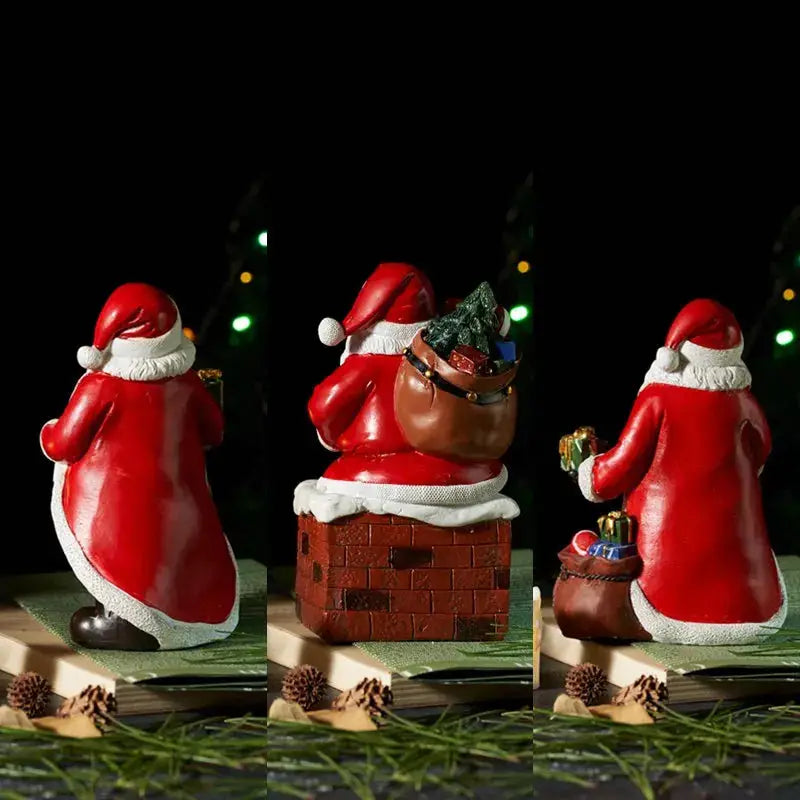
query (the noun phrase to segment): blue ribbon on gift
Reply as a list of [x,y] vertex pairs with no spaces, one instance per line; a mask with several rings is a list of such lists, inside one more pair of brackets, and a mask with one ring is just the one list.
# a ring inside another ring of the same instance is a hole
[[605,540],[601,540],[592,544],[588,549],[588,554],[592,556],[596,556],[612,560],[617,560],[637,554],[637,549],[635,544],[620,544]]

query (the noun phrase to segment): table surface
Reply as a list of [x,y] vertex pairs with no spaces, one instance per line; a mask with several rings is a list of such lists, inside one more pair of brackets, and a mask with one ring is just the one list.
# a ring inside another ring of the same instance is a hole
[[[780,800],[797,800],[797,786],[772,789],[756,774],[752,774],[741,788],[706,780],[686,783],[672,788],[665,797],[671,800],[729,800],[759,797]],[[625,779],[615,779],[591,790],[560,783],[536,783],[536,796],[551,798],[590,798],[594,800],[609,798],[616,800],[633,800],[643,795]],[[550,709],[555,698],[562,690],[565,675],[568,667],[544,656],[541,667],[542,686],[534,692],[534,706]],[[270,702],[280,695],[280,684],[286,669],[270,662],[268,678],[268,698]],[[163,722],[164,716],[125,717],[125,722],[144,728],[154,727]],[[24,797],[25,785],[8,779],[0,778],[0,798],[13,791]],[[439,713],[442,709],[408,709],[398,712],[403,715],[419,719]],[[319,796],[329,800],[351,800],[356,796],[348,790],[338,790]],[[417,795],[421,800],[443,800],[452,796],[437,789]],[[475,793],[475,798],[498,800],[496,791],[489,787],[479,787]],[[4,700],[6,688],[11,676],[0,672],[0,695]],[[453,712],[474,713],[483,709],[479,706],[453,707]],[[54,697],[51,703],[51,712],[56,709],[62,698]],[[270,791],[269,800],[283,800],[284,796]],[[326,699],[331,702],[338,692],[329,688]],[[201,716],[186,714],[186,720],[197,719]],[[51,795],[55,800],[72,795]],[[212,791],[206,796],[210,799],[216,796]],[[530,793],[533,797],[534,786],[532,780]],[[102,797],[126,797],[121,794]],[[233,797],[229,792],[225,798]]]

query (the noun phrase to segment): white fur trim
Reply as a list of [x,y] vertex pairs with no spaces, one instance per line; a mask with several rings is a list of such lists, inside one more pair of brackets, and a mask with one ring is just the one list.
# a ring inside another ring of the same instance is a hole
[[483,501],[469,505],[432,505],[418,504],[374,497],[362,497],[333,493],[320,488],[318,480],[307,480],[296,486],[294,498],[294,510],[297,515],[311,513],[320,522],[331,522],[337,519],[362,513],[391,514],[417,520],[424,523],[445,527],[459,527],[494,519],[514,519],[521,513],[516,502],[507,496],[497,493]]
[[321,492],[404,503],[438,506],[460,506],[483,502],[495,496],[506,485],[508,478],[507,469],[503,466],[499,474],[493,478],[473,484],[433,485],[383,484],[330,479],[322,477],[318,479],[317,487]]
[[325,346],[334,346],[345,340],[345,332],[343,326],[336,320],[332,318],[323,318],[318,325],[318,338]]
[[382,321],[360,332],[347,337],[341,360],[342,364],[349,355],[360,354],[374,354],[393,355],[400,354],[412,341],[418,331],[428,326],[431,320],[427,320],[416,323],[394,323]]
[[593,485],[592,472],[595,459],[594,455],[586,459],[579,465],[578,472],[578,484],[582,494],[586,499],[592,502],[604,502],[602,498],[594,491]]
[[[234,604],[227,618],[219,623],[185,622],[176,620],[136,599],[101,576],[88,560],[69,526],[63,507],[62,496],[67,466],[58,462],[54,468],[51,510],[57,536],[69,564],[77,578],[90,594],[109,610],[157,639],[162,650],[187,648],[227,638],[237,626],[239,613],[239,582],[237,569]],[[228,549],[235,568],[236,564],[232,550],[228,541]]]
[[743,363],[741,359],[744,345],[743,339],[738,346],[722,350],[702,347],[689,341],[684,342],[679,349],[682,356],[690,363],[696,366],[707,367],[716,367],[739,366]]
[[318,431],[317,432],[317,436],[318,440],[323,447],[327,450],[331,452],[339,452],[336,448],[331,446],[326,443]]
[[178,314],[175,322],[170,330],[158,337],[150,337],[116,338],[112,340],[109,349],[110,355],[129,359],[140,358],[154,358],[167,355],[175,351],[181,344],[183,337],[183,328],[180,314]]
[[779,566],[776,561],[782,599],[780,609],[769,619],[762,622],[722,623],[704,623],[680,621],[662,614],[655,609],[645,595],[638,581],[632,581],[630,588],[630,597],[635,615],[644,629],[650,633],[654,641],[673,644],[716,645],[744,644],[761,640],[770,633],[766,628],[778,628],[783,625],[787,612],[787,595],[784,580]]
[[723,350],[701,347],[687,341],[682,344],[677,352],[679,363],[675,370],[667,370],[661,364],[658,353],[646,375],[640,391],[646,386],[653,383],[674,385],[686,388],[710,391],[732,391],[746,388],[751,385],[751,376],[741,357],[743,342],[733,348]]

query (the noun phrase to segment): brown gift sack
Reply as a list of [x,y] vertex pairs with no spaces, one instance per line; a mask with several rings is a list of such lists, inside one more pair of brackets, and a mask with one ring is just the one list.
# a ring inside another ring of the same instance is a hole
[[616,639],[632,641],[648,641],[652,638],[640,625],[634,613],[629,597],[630,583],[641,573],[642,563],[639,554],[616,560],[587,555],[581,556],[568,547],[560,551],[561,570],[554,588],[553,606],[556,620],[563,634],[568,637],[582,639]]
[[517,373],[518,363],[502,374],[490,376],[474,376],[456,370],[425,343],[420,331],[407,350],[396,377],[394,396],[395,414],[401,429],[410,445],[420,452],[468,461],[483,461],[501,458],[511,445],[515,431],[517,411],[517,397],[512,385]]

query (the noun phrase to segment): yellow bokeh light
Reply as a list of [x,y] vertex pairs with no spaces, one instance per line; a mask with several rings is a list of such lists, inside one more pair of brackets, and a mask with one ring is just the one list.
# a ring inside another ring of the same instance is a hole
[[188,327],[183,327],[183,333],[186,338],[193,342],[197,339],[194,330]]
[[783,296],[783,300],[790,301],[796,298],[796,294],[795,289],[790,288],[784,289]]
[[530,271],[531,267],[529,262],[523,260],[517,264],[517,268],[518,272],[524,274]]
[[240,274],[240,281],[244,284],[248,284],[252,282],[253,278],[253,274],[249,271],[245,271]]

